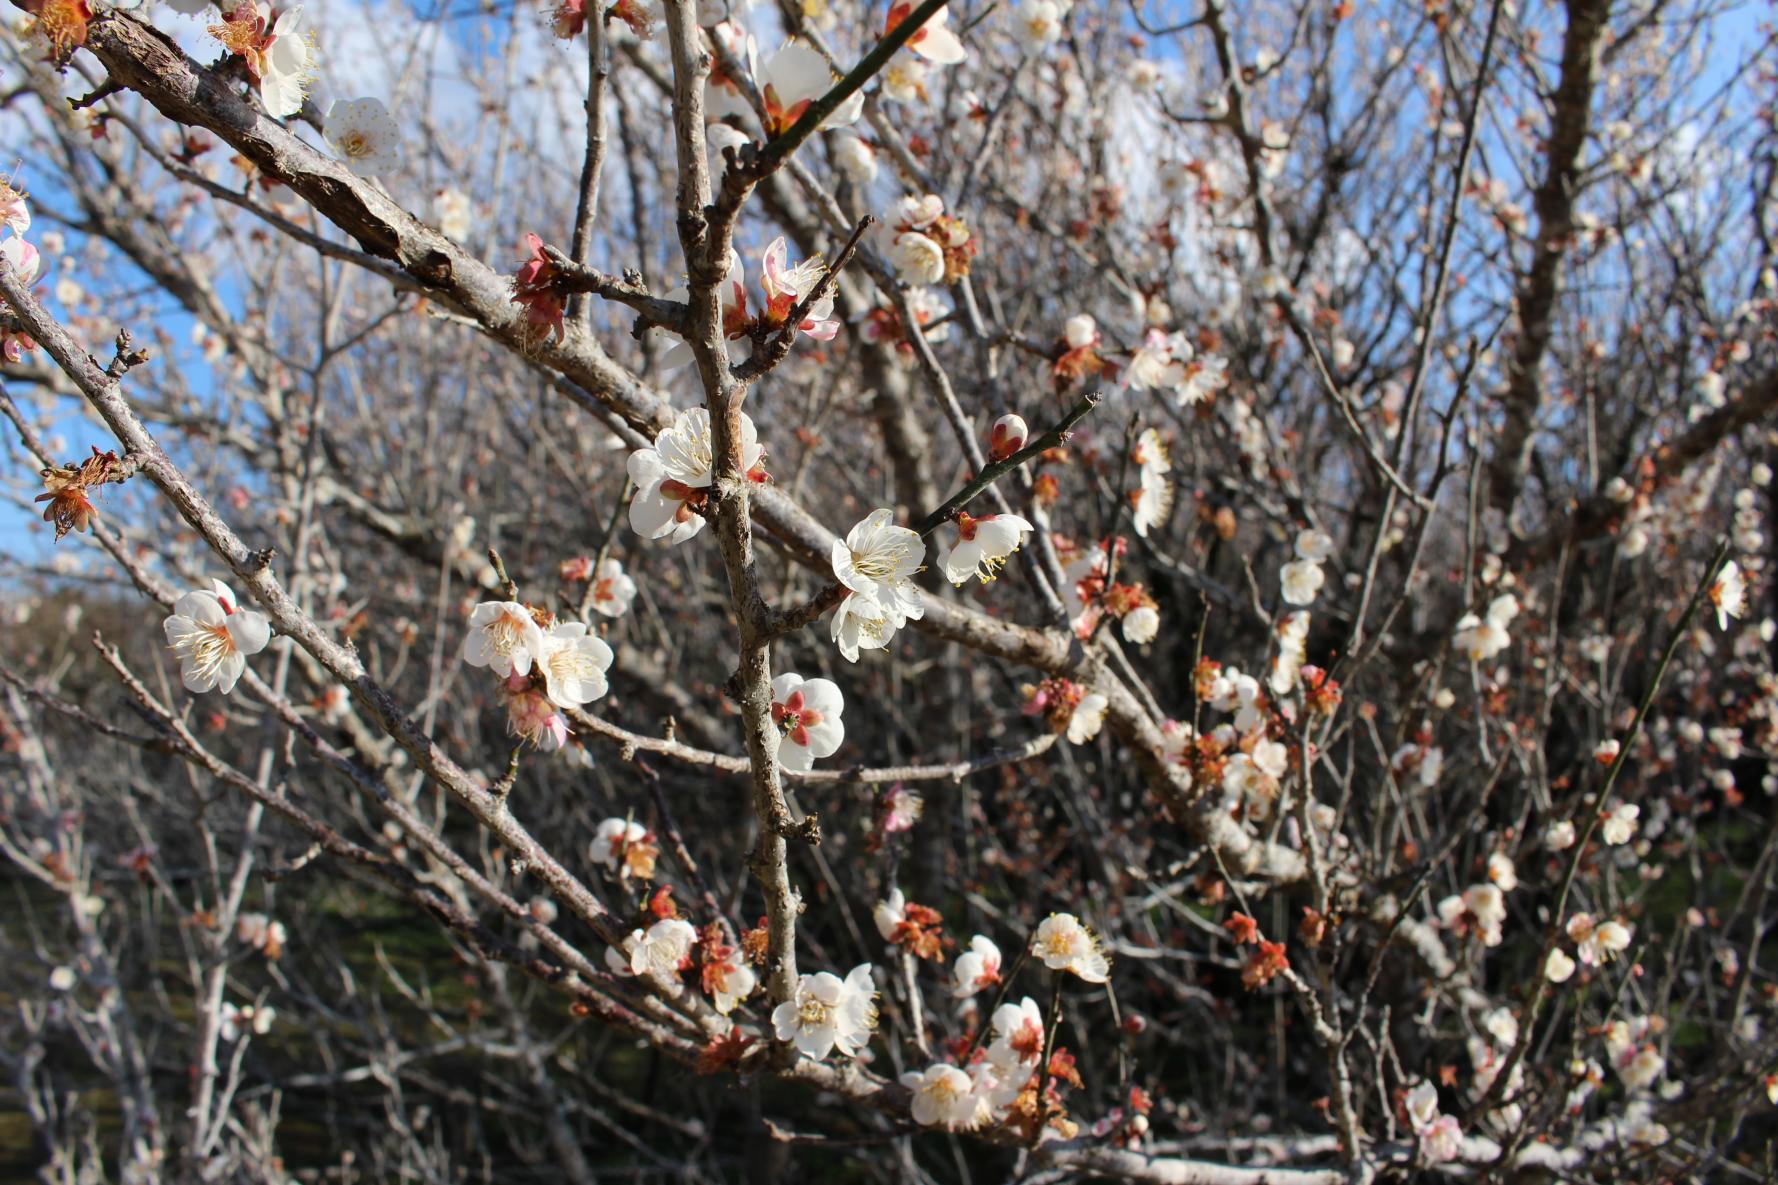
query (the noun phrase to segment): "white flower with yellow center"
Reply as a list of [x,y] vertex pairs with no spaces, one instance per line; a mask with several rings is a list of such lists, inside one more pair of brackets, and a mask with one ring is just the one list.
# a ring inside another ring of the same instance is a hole
[[608,689],[606,673],[614,658],[610,646],[597,636],[588,634],[586,626],[578,621],[554,624],[542,637],[542,648],[536,664],[544,676],[547,698],[560,708],[576,708],[604,696]]
[[902,623],[895,615],[870,597],[857,593],[850,593],[842,600],[831,621],[830,638],[837,644],[842,656],[851,662],[857,662],[860,650],[885,649]]
[[1019,549],[1033,529],[1029,521],[1015,514],[989,515],[977,518],[960,511],[956,518],[957,542],[940,553],[939,565],[952,584],[960,587],[975,576],[985,583],[994,581],[1011,554]]
[[923,1071],[911,1071],[901,1075],[901,1083],[911,1091],[910,1112],[915,1121],[923,1126],[937,1126],[952,1130],[969,1130],[979,1125],[986,1117],[985,1099],[978,1093],[975,1082],[967,1073],[952,1065],[936,1064]]
[[830,554],[835,577],[844,587],[873,601],[896,618],[897,629],[909,619],[918,619],[924,614],[919,595],[910,578],[920,570],[927,546],[918,532],[894,524],[892,510],[878,509],[853,527],[844,541],[835,541]]
[[488,668],[499,676],[526,675],[544,653],[544,635],[528,608],[520,602],[484,602],[477,605],[470,618],[470,631],[462,651],[463,660],[470,666]]
[[329,142],[339,153],[350,170],[361,176],[386,175],[393,173],[401,164],[401,130],[381,101],[373,97],[333,103],[325,118],[325,135]]
[[[708,410],[700,407],[679,414],[674,423],[659,434],[653,447],[635,451],[628,459],[628,474],[638,489],[628,509],[632,529],[645,537],[677,544],[695,536],[705,524],[701,512],[713,480],[714,462]],[[740,420],[741,463],[744,471],[751,471],[765,454],[751,419],[743,413]]]
[[219,581],[213,581],[210,589],[190,591],[176,602],[173,613],[163,621],[167,644],[180,659],[183,686],[196,694],[216,690],[229,694],[245,669],[245,657],[263,650],[270,638],[269,620],[262,614],[241,608],[231,589]]
[[878,1020],[871,966],[867,963],[855,967],[844,980],[828,972],[801,975],[793,997],[775,1008],[772,1018],[777,1039],[793,1044],[802,1055],[819,1061],[837,1048],[844,1056],[855,1057],[867,1044]]
[[1032,953],[1041,959],[1047,968],[1071,973],[1090,983],[1106,983],[1109,977],[1109,961],[1103,952],[1095,935],[1072,914],[1054,912],[1039,925],[1032,943]]

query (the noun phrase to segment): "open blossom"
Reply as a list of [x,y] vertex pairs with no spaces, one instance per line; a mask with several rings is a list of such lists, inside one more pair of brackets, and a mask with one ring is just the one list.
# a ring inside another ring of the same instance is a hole
[[302,29],[303,13],[301,6],[279,12],[261,0],[243,0],[233,8],[225,11],[219,24],[210,26],[208,31],[231,52],[239,56],[257,88],[267,113],[279,119],[295,115],[300,109],[315,64],[307,33]]
[[1190,356],[1190,345],[1181,337],[1168,335],[1158,328],[1150,328],[1146,333],[1143,344],[1134,351],[1125,372],[1124,383],[1130,390],[1147,390],[1177,387],[1185,377],[1184,364],[1176,355]]
[[625,571],[620,561],[612,557],[608,557],[599,564],[594,576],[594,583],[590,604],[594,612],[610,618],[620,618],[628,612],[638,592],[636,583]]
[[613,817],[605,820],[598,826],[589,849],[589,857],[593,862],[619,872],[622,878],[652,879],[659,851],[649,831],[641,823]]
[[1458,621],[1453,641],[1457,648],[1473,661],[1480,662],[1493,658],[1510,644],[1510,636],[1506,628],[1519,612],[1518,600],[1509,593],[1496,598],[1491,602],[1485,616],[1467,614]]
[[1066,737],[1072,744],[1086,744],[1095,738],[1101,730],[1108,705],[1108,699],[1098,692],[1088,692],[1077,704],[1067,726]]
[[1474,932],[1486,947],[1498,946],[1502,940],[1502,926],[1506,917],[1505,895],[1496,884],[1486,883],[1471,886],[1460,895],[1449,896],[1438,902],[1437,911],[1441,926],[1456,933]]
[[792,998],[777,1006],[771,1017],[778,1040],[792,1043],[802,1055],[819,1061],[837,1048],[843,1056],[855,1057],[868,1042],[877,1022],[875,991],[870,963],[857,965],[843,980],[829,972],[801,975]]
[[1097,937],[1072,914],[1052,913],[1039,926],[1032,940],[1032,953],[1041,959],[1047,968],[1071,973],[1090,983],[1106,983],[1109,978],[1109,962],[1102,950]]
[[1458,1119],[1449,1115],[1440,1115],[1423,1131],[1419,1133],[1419,1145],[1422,1157],[1429,1163],[1447,1162],[1456,1159],[1462,1149],[1462,1134]]
[[1550,824],[1545,832],[1544,841],[1546,847],[1552,851],[1563,851],[1573,846],[1577,839],[1577,830],[1572,820],[1559,820]]
[[587,627],[579,622],[558,622],[542,635],[542,647],[535,664],[543,674],[547,698],[558,707],[575,708],[603,697],[608,689],[606,673],[614,658],[610,646],[600,638],[587,632]]
[[841,718],[845,701],[837,685],[825,678],[805,679],[797,674],[784,672],[772,681],[772,720],[779,733],[778,762],[787,769],[805,771],[811,768],[814,760],[831,756],[844,740],[844,728]]
[[958,957],[953,968],[953,994],[961,999],[998,984],[1001,978],[1002,955],[997,945],[985,935],[975,935],[970,941],[969,948]]
[[1544,964],[1544,975],[1549,982],[1560,984],[1571,978],[1576,968],[1576,961],[1559,948],[1553,948]]
[[544,634],[528,607],[518,602],[481,602],[472,612],[462,654],[463,660],[470,666],[487,668],[503,677],[527,674],[545,651]]
[[1628,928],[1615,920],[1596,922],[1591,914],[1580,912],[1570,918],[1566,927],[1567,936],[1575,942],[1580,963],[1590,966],[1606,964],[1629,946],[1633,935]]
[[1606,844],[1615,846],[1625,844],[1634,836],[1641,808],[1633,804],[1618,802],[1612,805],[1603,817],[1600,829],[1600,836]]
[[1717,613],[1720,629],[1727,630],[1730,618],[1740,618],[1746,610],[1747,601],[1745,580],[1737,563],[1732,560],[1725,564],[1708,590],[1708,596]]
[[849,133],[837,133],[830,138],[830,149],[835,166],[856,185],[867,185],[876,178],[878,171],[876,150],[855,134]]
[[959,510],[956,521],[957,542],[940,553],[939,564],[948,579],[956,586],[961,586],[977,576],[984,584],[993,581],[1012,552],[1018,551],[1033,528],[1030,522],[1016,514],[990,515],[977,518]]
[[880,807],[881,823],[884,833],[893,834],[910,831],[923,815],[924,799],[917,793],[898,784],[887,790]]
[[1040,51],[1055,43],[1061,38],[1063,30],[1062,23],[1065,13],[1062,7],[1050,0],[1026,0],[1017,9],[1014,18],[1016,34],[1030,51]]
[[228,695],[244,671],[246,657],[264,649],[270,638],[270,623],[263,614],[241,608],[232,591],[220,581],[213,581],[210,589],[188,592],[175,603],[174,612],[164,620],[164,630],[168,646],[180,659],[183,686],[196,694],[216,689]]
[[[773,329],[784,325],[795,306],[817,288],[827,277],[827,268],[819,258],[810,258],[793,267],[789,267],[786,240],[781,235],[767,247],[762,260],[762,283],[766,296],[766,304],[760,319]],[[841,322],[832,316],[834,300],[831,292],[812,303],[795,328],[816,340],[831,340],[838,332]]]
[[1157,429],[1149,428],[1140,435],[1130,458],[1137,466],[1138,486],[1127,495],[1131,504],[1132,526],[1138,536],[1146,537],[1150,530],[1164,523],[1173,505],[1175,489],[1170,474],[1170,456],[1168,448]]
[[977,1093],[975,1083],[968,1074],[954,1066],[946,1064],[936,1064],[923,1071],[908,1071],[901,1076],[901,1083],[911,1091],[910,1111],[915,1122],[924,1126],[938,1126],[953,1130],[967,1130],[978,1126],[985,1118],[984,1101]]
[[843,541],[835,541],[831,551],[832,568],[838,582],[855,594],[861,595],[897,617],[897,628],[908,619],[918,619],[925,612],[911,578],[920,570],[927,545],[917,532],[895,524],[893,511],[885,508],[876,510],[854,526]]
[[989,1021],[994,1037],[987,1050],[988,1059],[1003,1067],[1034,1066],[1041,1060],[1045,1032],[1042,1011],[1034,1000],[1027,996],[1017,1003],[1008,1002],[996,1008]]
[[263,1036],[268,1033],[275,1019],[276,1011],[271,1005],[249,1006],[237,1006],[231,1002],[223,1002],[219,1015],[219,1036],[224,1043],[233,1043],[246,1033]]
[[287,931],[283,923],[269,918],[265,914],[255,912],[238,915],[236,926],[236,938],[244,944],[260,951],[267,959],[276,960],[280,958],[288,938]]
[[830,625],[830,638],[848,661],[857,662],[859,651],[886,648],[896,631],[904,625],[906,618],[864,594],[853,592],[846,595],[836,609]]
[[896,235],[891,241],[887,253],[889,262],[901,280],[910,284],[936,284],[943,281],[945,273],[945,256],[942,248],[933,238],[921,233],[909,231]]
[[392,174],[401,163],[401,130],[381,101],[373,97],[335,103],[328,110],[324,123],[326,139],[340,152],[350,170],[361,176]]
[[[714,471],[709,412],[700,406],[678,414],[673,424],[659,434],[653,447],[641,449],[631,454],[626,468],[637,490],[629,506],[629,520],[634,531],[647,538],[678,544],[695,536],[704,526],[702,511],[707,502]],[[741,463],[751,477],[764,454],[751,418],[741,413]]]
[[1283,566],[1280,572],[1282,597],[1287,603],[1295,605],[1308,605],[1313,603],[1325,580],[1325,575],[1321,564],[1308,560],[1297,560]]
[[634,930],[625,944],[629,957],[630,971],[636,975],[650,975],[675,983],[680,971],[689,965],[691,948],[697,939],[697,931],[690,923],[678,918],[667,918],[655,922],[646,931]]

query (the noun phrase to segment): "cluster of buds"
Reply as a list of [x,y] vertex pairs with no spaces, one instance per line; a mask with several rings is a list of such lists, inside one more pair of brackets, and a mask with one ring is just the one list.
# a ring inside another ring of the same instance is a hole
[[1243,984],[1250,991],[1264,986],[1277,976],[1290,968],[1284,944],[1265,940],[1256,921],[1245,913],[1234,913],[1222,924],[1237,946],[1251,945],[1256,949],[1248,955],[1242,971]]
[[[880,304],[866,312],[859,325],[859,336],[868,343],[880,343],[894,348],[897,364],[911,368],[917,363],[917,355],[898,309],[885,304]],[[950,325],[943,319],[947,311],[937,295],[930,289],[918,287],[909,289],[906,295],[907,304],[916,325],[927,342],[937,344],[948,340]]]
[[86,532],[97,512],[87,493],[96,486],[123,482],[134,473],[135,465],[113,451],[101,452],[94,446],[92,456],[83,461],[41,470],[46,492],[37,496],[36,501],[48,503],[43,512],[43,520],[54,525],[58,542],[70,531]]
[[[654,36],[657,14],[649,0],[618,0],[603,13],[607,22],[615,19],[624,22],[639,39],[650,40]],[[585,0],[562,0],[552,15],[552,27],[556,37],[563,40],[573,40],[584,31],[587,17]]]

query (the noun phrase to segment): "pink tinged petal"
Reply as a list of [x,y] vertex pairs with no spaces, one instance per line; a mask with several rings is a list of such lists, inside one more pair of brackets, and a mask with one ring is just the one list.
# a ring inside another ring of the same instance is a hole
[[774,297],[785,290],[783,279],[787,266],[787,247],[784,237],[780,236],[767,247],[762,258],[763,284],[768,295]]
[[946,15],[942,10],[929,20],[920,33],[916,34],[908,47],[915,53],[936,64],[949,65],[960,63],[966,59],[968,51],[944,22]]

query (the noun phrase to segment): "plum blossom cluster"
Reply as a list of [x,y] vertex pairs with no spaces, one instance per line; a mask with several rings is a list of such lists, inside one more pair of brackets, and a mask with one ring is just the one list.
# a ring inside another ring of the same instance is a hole
[[1430,1165],[1455,1160],[1461,1150],[1462,1134],[1457,1117],[1440,1113],[1438,1089],[1430,1082],[1422,1081],[1406,1094],[1403,1105],[1409,1124],[1415,1135],[1421,1157]]
[[1136,488],[1126,494],[1131,506],[1132,526],[1138,536],[1146,537],[1149,531],[1164,524],[1172,508],[1174,496],[1169,449],[1160,433],[1155,428],[1148,428],[1141,433],[1130,457],[1137,479]]
[[265,958],[275,961],[281,958],[288,937],[286,928],[282,922],[270,918],[262,913],[243,913],[237,917],[236,932],[237,940],[263,954]]
[[1124,639],[1141,645],[1156,638],[1161,624],[1157,602],[1143,584],[1113,580],[1113,556],[1121,560],[1129,547],[1126,538],[1118,537],[1109,549],[1100,542],[1084,548],[1065,536],[1056,535],[1053,540],[1063,568],[1065,601],[1073,630],[1082,640],[1090,639],[1106,616],[1119,621]]
[[884,900],[878,902],[873,911],[873,920],[883,940],[917,958],[941,963],[945,957],[944,951],[955,943],[943,933],[943,917],[937,910],[907,900],[901,889],[895,887]]
[[1177,407],[1191,407],[1204,402],[1227,384],[1227,360],[1210,353],[1199,355],[1188,338],[1182,333],[1169,334],[1157,327],[1146,330],[1142,344],[1132,351],[1124,370],[1123,385],[1128,390],[1170,392]]
[[609,870],[623,879],[652,880],[660,849],[651,832],[641,824],[632,820],[612,817],[600,822],[589,848],[589,857],[593,863]]
[[550,612],[515,601],[487,601],[474,606],[462,650],[463,661],[470,666],[488,669],[501,680],[498,691],[508,713],[510,731],[522,741],[548,752],[564,747],[570,731],[563,713],[603,697],[608,689],[606,673],[615,657],[609,645],[580,622],[557,621]]
[[944,199],[934,194],[904,196],[877,232],[882,252],[901,280],[911,285],[951,284],[965,277],[979,245],[961,218],[945,214]]
[[830,635],[847,661],[856,662],[860,650],[885,648],[900,627],[924,616],[924,603],[911,578],[921,569],[926,550],[925,540],[915,531],[895,524],[893,510],[879,508],[854,526],[844,540],[835,540],[831,553],[832,572],[845,593],[831,620]]
[[[761,284],[763,298],[756,311],[750,304],[741,255],[731,249],[726,273],[719,287],[724,341],[763,340],[765,335],[789,329],[823,342],[835,338],[842,324],[833,315],[834,299],[830,288],[819,296],[815,295],[831,278],[825,263],[817,256],[791,266],[785,239],[780,235],[767,246],[761,257]],[[688,341],[675,341],[661,357],[665,369],[677,369],[691,364],[696,357]],[[685,299],[688,289],[680,288],[669,294],[669,299]]]
[[1458,650],[1472,662],[1488,662],[1512,644],[1508,628],[1520,611],[1519,600],[1509,592],[1493,598],[1483,616],[1472,613],[1464,615],[1457,623],[1453,641]]
[[[245,0],[222,11],[220,21],[209,26],[207,32],[238,58],[257,91],[268,114],[285,119],[298,113],[316,70],[310,35],[304,27],[302,6],[278,10],[262,0]],[[174,10],[197,16],[211,7],[207,0],[169,0]]]
[[1282,597],[1289,604],[1300,606],[1313,604],[1325,580],[1323,564],[1333,552],[1333,541],[1329,536],[1319,530],[1305,530],[1298,535],[1294,545],[1296,558],[1282,567],[1280,575]]
[[581,556],[563,562],[559,567],[559,576],[565,584],[586,584],[586,603],[592,611],[607,618],[618,619],[627,614],[639,590],[633,578],[627,574],[621,561],[610,555],[596,562],[592,558]]

